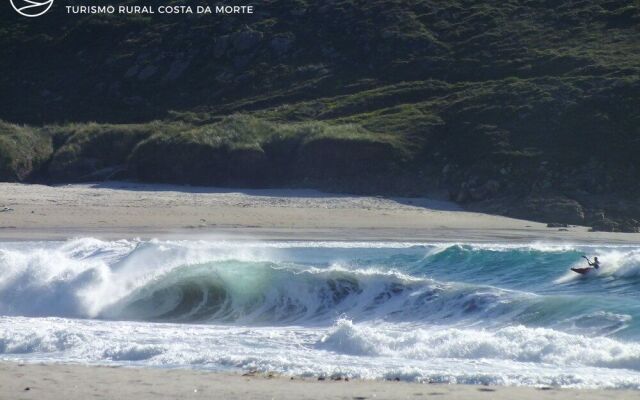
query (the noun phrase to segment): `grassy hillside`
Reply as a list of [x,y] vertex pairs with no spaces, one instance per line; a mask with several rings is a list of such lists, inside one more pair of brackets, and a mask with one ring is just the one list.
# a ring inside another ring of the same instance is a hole
[[51,156],[53,151],[50,137],[46,135],[41,134],[36,130],[29,128],[10,124],[0,121],[0,181],[24,181],[34,178],[34,175]]
[[217,16],[69,16],[59,7],[35,22],[18,17],[7,7],[0,9],[0,119],[30,126],[10,128],[43,138],[37,156],[20,154],[24,161],[48,156],[47,162],[21,162],[33,170],[28,173],[15,162],[0,161],[3,179],[86,180],[113,177],[179,183],[255,186],[306,186],[367,193],[420,195],[434,188],[448,190],[452,199],[476,209],[553,222],[584,223],[606,230],[637,230],[639,217],[640,119],[640,4],[636,1],[510,1],[330,0],[321,2],[300,0],[263,0],[255,3],[255,15]]

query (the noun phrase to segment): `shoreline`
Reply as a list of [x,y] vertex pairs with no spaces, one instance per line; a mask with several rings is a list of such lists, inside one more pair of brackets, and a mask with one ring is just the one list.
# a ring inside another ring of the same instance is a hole
[[7,183],[0,183],[0,241],[63,240],[81,236],[88,236],[104,239],[156,238],[163,239],[290,240],[444,242],[507,242],[522,243],[533,242],[579,244],[640,244],[640,234],[597,232],[589,232],[587,227],[549,228],[543,223],[467,211],[452,202],[425,198],[390,198],[326,193],[307,189],[230,189],[121,182],[53,186]]
[[41,364],[0,361],[0,389],[8,398],[65,400],[84,399],[91,397],[106,399],[133,399],[140,400],[164,398],[196,398],[259,399],[271,398],[284,399],[384,399],[428,398],[436,396],[442,399],[497,400],[526,399],[585,399],[589,400],[612,399],[631,399],[637,397],[638,391],[623,389],[583,389],[544,387],[465,385],[459,384],[441,384],[371,380],[339,380],[277,376],[269,374],[227,373],[188,369],[171,369],[68,364]]
[[607,234],[590,237],[579,235],[559,235],[552,232],[541,234],[525,231],[453,230],[437,229],[430,231],[380,229],[356,230],[350,229],[312,230],[255,228],[251,227],[216,228],[211,230],[152,229],[131,227],[119,229],[106,228],[92,230],[61,227],[41,229],[0,228],[0,241],[9,242],[42,241],[59,242],[86,237],[102,240],[131,240],[135,239],[146,240],[194,240],[251,242],[264,241],[285,242],[289,241],[312,242],[387,242],[429,244],[523,244],[594,246],[601,245],[622,246],[640,244],[640,239],[622,236],[617,237]]

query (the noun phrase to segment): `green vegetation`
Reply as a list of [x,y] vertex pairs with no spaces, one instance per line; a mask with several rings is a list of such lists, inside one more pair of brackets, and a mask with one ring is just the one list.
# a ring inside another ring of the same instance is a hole
[[42,135],[30,128],[10,124],[0,121],[0,180],[5,181],[23,181],[34,177],[38,172],[47,159],[51,156],[52,150],[51,140],[47,136]]
[[[59,6],[35,25],[14,16],[9,8],[0,9],[0,119],[32,127],[3,126],[18,145],[0,144],[3,164],[1,179],[67,181],[119,178],[178,183],[257,186],[302,186],[382,194],[420,195],[431,189],[445,190],[454,199],[473,208],[555,222],[588,223],[612,230],[637,230],[640,211],[633,206],[640,195],[640,110],[640,4],[627,0],[561,0],[557,1],[485,0],[263,0],[254,4],[258,14],[241,16],[67,16]],[[41,150],[21,148],[37,139]]]
[[89,123],[87,124],[75,124],[48,126],[44,128],[43,132],[51,136],[53,142],[57,145],[47,170],[49,179],[56,181],[67,181],[92,180],[109,178],[125,168],[130,154],[135,145],[161,129],[168,129],[167,124],[153,123],[146,124],[116,125]]
[[[389,175],[395,173],[411,154],[408,144],[396,136],[372,132],[353,124],[333,124],[318,122],[277,123],[251,116],[238,114],[207,124],[197,125],[180,122],[153,122],[141,124],[70,124],[45,126],[35,131],[34,135],[49,146],[45,158],[49,160],[43,169],[39,163],[34,163],[31,172],[38,175],[21,174],[13,180],[42,179],[57,182],[87,181],[107,179],[130,178],[150,181],[216,185],[248,185],[255,186],[301,184],[333,184],[336,189],[347,189],[355,177],[370,180],[382,173]],[[15,130],[14,137],[24,140],[26,136],[18,136],[19,127],[3,124]],[[366,171],[361,170],[369,164]]]

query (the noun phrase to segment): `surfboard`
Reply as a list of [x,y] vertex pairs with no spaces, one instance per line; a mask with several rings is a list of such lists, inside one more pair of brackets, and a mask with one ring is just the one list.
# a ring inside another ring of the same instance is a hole
[[585,274],[589,272],[589,271],[593,269],[594,268],[587,267],[589,268],[571,268],[571,270],[577,273],[581,274]]

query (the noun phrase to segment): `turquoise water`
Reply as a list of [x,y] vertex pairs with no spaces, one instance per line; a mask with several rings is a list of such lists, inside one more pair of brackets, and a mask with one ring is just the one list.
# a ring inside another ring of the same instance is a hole
[[[238,370],[253,369],[305,376],[336,375],[366,378],[399,378],[424,381],[581,387],[640,387],[640,246],[517,245],[501,244],[424,244],[392,242],[267,242],[98,240],[85,238],[64,242],[0,243],[0,355],[3,359]],[[571,272],[570,267],[585,266],[583,255],[600,257],[602,269],[584,276]]]

